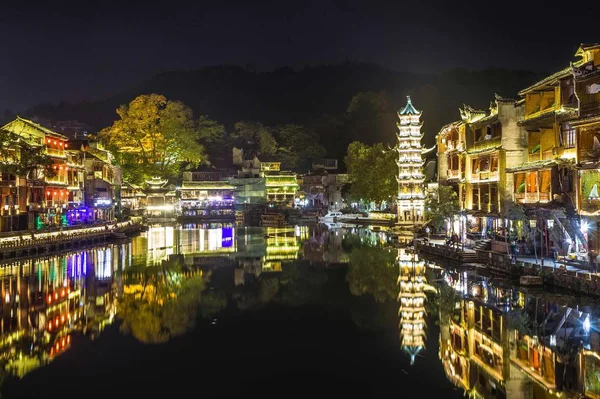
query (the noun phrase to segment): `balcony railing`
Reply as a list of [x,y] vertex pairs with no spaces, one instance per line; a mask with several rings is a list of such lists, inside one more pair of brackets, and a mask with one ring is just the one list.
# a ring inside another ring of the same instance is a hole
[[498,137],[494,137],[486,140],[480,140],[476,142],[471,146],[470,151],[482,151],[487,149],[491,149],[497,147],[501,144],[501,138],[499,135]]
[[450,151],[457,150],[462,151],[465,149],[465,145],[464,141],[452,140],[454,141],[448,141],[447,146],[447,150]]
[[490,171],[476,172],[472,173],[471,178],[471,180],[476,181],[481,181],[498,180],[499,178],[499,172],[500,171],[496,170],[494,171]]
[[548,160],[553,159],[555,155],[552,149],[549,149],[542,152],[538,151],[538,152],[532,154],[528,154],[528,158],[529,162],[531,162],[543,160]]
[[535,118],[545,114],[548,113],[554,112],[558,107],[556,103],[557,102],[554,102],[547,107],[543,109],[531,113],[525,116],[525,120],[527,120]]
[[46,148],[46,154],[50,156],[65,158],[66,156],[66,154],[64,150],[62,149]]
[[518,202],[525,203],[550,202],[550,195],[551,194],[547,193],[527,192],[525,193],[514,193],[515,200]]
[[57,184],[66,185],[68,184],[68,180],[66,176],[60,177],[56,176],[52,178],[46,178],[46,183],[53,184]]

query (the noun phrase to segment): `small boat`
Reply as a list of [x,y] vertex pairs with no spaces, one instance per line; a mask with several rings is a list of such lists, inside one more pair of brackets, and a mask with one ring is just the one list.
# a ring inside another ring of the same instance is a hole
[[540,276],[521,276],[520,279],[520,285],[527,286],[543,286],[543,278]]
[[339,211],[329,211],[325,216],[319,217],[319,222],[330,222],[328,223],[344,220],[349,220],[364,219],[364,216],[360,214],[345,214]]

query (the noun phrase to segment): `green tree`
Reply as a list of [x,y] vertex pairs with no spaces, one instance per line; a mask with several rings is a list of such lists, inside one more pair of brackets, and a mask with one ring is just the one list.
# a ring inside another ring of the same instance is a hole
[[345,152],[352,139],[348,131],[348,127],[349,125],[346,113],[338,115],[323,114],[311,125],[311,129],[320,139],[321,143],[326,150],[328,156],[335,159],[342,160],[345,155]]
[[379,247],[366,247],[353,250],[350,256],[350,262],[346,278],[350,291],[353,295],[358,296],[369,294],[378,302],[384,302],[395,299],[398,294],[398,290],[397,281],[399,272],[395,262],[396,260],[396,254],[388,249]]
[[257,146],[259,153],[263,155],[274,155],[278,149],[278,145],[271,129],[258,122],[250,121],[241,121],[236,123],[235,123],[232,137],[236,144],[242,147],[248,145]]
[[121,105],[116,111],[120,119],[100,132],[99,137],[115,155],[117,161],[122,167],[125,179],[134,183],[140,183],[152,176],[171,178],[175,176],[182,166],[189,164],[197,164],[205,159],[204,148],[199,142],[200,138],[199,132],[191,110],[182,103],[177,101],[169,101],[163,96],[158,94],[140,95],[126,105]]
[[347,132],[353,140],[360,140],[370,144],[381,142],[388,144],[395,144],[395,129],[397,118],[392,102],[385,92],[362,92],[355,95],[351,100],[347,109]]
[[233,146],[224,126],[216,121],[211,119],[206,115],[201,115],[197,122],[199,138],[200,143],[206,148],[206,150],[210,157],[210,163],[223,162],[229,161],[231,157],[231,150]]
[[282,168],[291,169],[304,172],[309,171],[314,161],[323,158],[326,153],[325,149],[319,142],[319,136],[314,132],[302,125],[294,124],[287,124],[276,127],[276,135],[280,146],[278,154],[282,160]]
[[436,196],[431,196],[426,199],[426,207],[429,223],[437,229],[442,227],[453,218],[454,215],[457,215],[460,210],[458,195],[451,186],[439,185]]
[[383,202],[393,200],[397,194],[397,183],[396,178],[397,174],[396,159],[397,153],[393,150],[385,148],[383,144],[379,143],[371,146],[355,141],[348,146],[347,154],[344,160],[348,169],[349,181],[351,182],[350,193],[353,198],[359,198],[366,202],[375,202],[380,209]]

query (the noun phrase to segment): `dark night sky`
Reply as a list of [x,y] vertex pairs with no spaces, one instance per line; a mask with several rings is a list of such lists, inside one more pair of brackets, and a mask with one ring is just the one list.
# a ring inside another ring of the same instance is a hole
[[[479,2],[471,4],[455,1],[437,4],[422,0],[403,2],[399,0],[381,1],[218,1],[206,3],[199,1],[189,4],[172,1],[115,3],[82,1],[61,7],[47,2],[34,7],[30,2],[15,2],[0,9],[0,40],[3,57],[0,63],[0,107],[16,111],[41,102],[74,101],[111,95],[161,70],[176,69],[191,69],[214,64],[255,64],[260,71],[283,65],[300,66],[307,64],[334,63],[346,60],[373,62],[398,70],[435,72],[458,66],[475,69],[491,66],[552,72],[566,66],[580,43],[600,41],[597,21],[599,6],[579,2],[555,8],[543,2]],[[497,4],[507,4],[503,9],[489,8]]]

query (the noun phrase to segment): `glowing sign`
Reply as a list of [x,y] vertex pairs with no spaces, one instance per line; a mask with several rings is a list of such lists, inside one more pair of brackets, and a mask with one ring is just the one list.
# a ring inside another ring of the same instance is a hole
[[224,247],[232,247],[233,243],[233,230],[232,226],[227,228],[222,228],[222,236],[221,240],[222,242],[221,246]]
[[112,204],[112,200],[110,199],[97,199],[94,201],[94,205],[95,207],[102,206],[109,206]]

